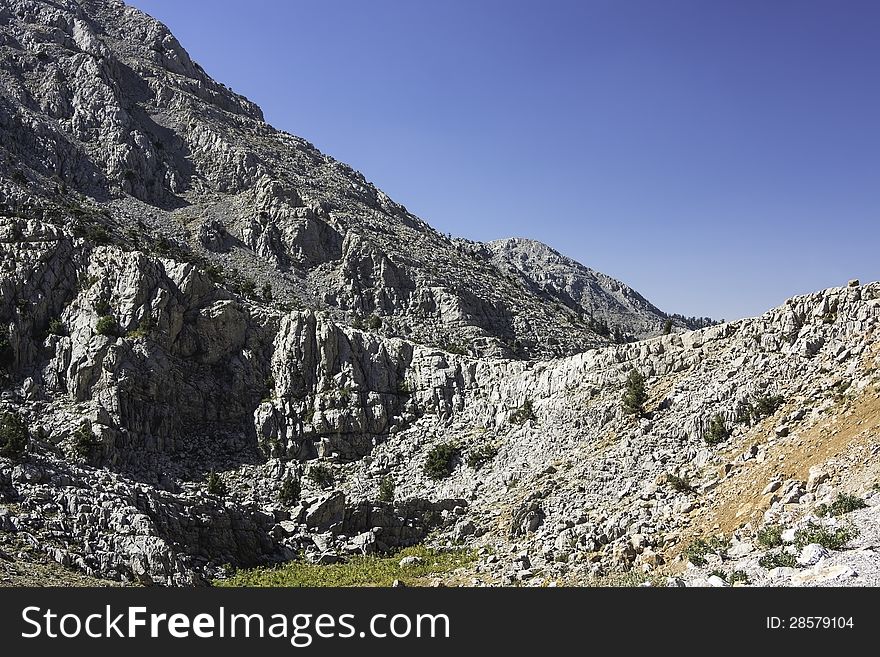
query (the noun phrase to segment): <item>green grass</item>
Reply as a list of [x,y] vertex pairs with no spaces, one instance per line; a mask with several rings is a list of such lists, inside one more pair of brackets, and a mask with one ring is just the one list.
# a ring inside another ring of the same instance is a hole
[[788,567],[793,568],[797,566],[796,560],[795,556],[782,550],[776,551],[768,551],[759,559],[759,565],[764,568],[769,570],[778,567]]
[[[353,557],[346,562],[327,565],[318,565],[301,562],[290,562],[278,567],[241,570],[227,580],[214,580],[213,585],[223,587],[390,587],[396,578],[406,585],[415,585],[422,578],[449,573],[460,567],[467,566],[475,560],[476,556],[471,550],[460,550],[439,552],[422,545],[404,549],[392,556],[367,556]],[[421,558],[421,562],[403,567],[398,564],[404,556],[415,556]]]
[[710,554],[716,554],[720,555],[728,549],[730,545],[730,541],[716,536],[713,536],[707,539],[697,538],[692,541],[685,550],[684,554],[687,559],[696,566],[704,566],[707,562],[706,556]]

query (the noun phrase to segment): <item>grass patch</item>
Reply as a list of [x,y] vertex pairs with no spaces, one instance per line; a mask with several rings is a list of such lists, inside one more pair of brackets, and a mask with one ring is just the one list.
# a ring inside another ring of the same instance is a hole
[[[393,556],[364,556],[354,557],[343,563],[320,565],[298,562],[291,562],[278,567],[240,570],[231,578],[224,580],[215,580],[212,585],[224,587],[390,587],[396,578],[406,585],[417,585],[422,578],[444,574],[472,563],[477,556],[470,550],[438,551],[421,545],[403,549]],[[417,556],[421,561],[402,567],[398,563],[406,556]]]

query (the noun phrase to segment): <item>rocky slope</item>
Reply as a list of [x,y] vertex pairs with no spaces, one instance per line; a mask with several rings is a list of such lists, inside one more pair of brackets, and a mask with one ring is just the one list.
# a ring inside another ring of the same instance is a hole
[[[856,524],[876,520],[877,334],[880,284],[853,285],[791,300],[760,317],[687,332],[683,320],[672,334],[617,346],[588,326],[589,311],[635,335],[655,332],[663,314],[631,290],[533,243],[477,244],[442,237],[350,169],[263,122],[258,108],[206,76],[161,24],[113,0],[46,2],[10,0],[0,5],[0,203],[0,556],[20,565],[47,559],[92,578],[170,585],[198,584],[225,573],[224,564],[245,567],[300,558],[326,562],[427,541],[482,551],[467,583],[585,583],[617,573],[662,573],[690,583],[708,583],[711,570],[681,556],[694,539],[721,533],[731,544],[712,543],[706,565],[750,571],[754,582],[794,583],[802,570],[772,573],[758,564],[757,534],[767,522],[793,528],[846,491],[871,505],[850,514]],[[626,415],[620,406],[623,382],[634,367],[646,376],[649,399],[644,418]],[[872,565],[870,531],[842,545]],[[854,555],[839,550],[807,568],[825,568]]]

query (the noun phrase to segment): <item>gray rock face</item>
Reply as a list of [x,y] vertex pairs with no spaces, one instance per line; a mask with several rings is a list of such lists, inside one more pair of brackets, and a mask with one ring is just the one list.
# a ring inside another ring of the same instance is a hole
[[[633,290],[531,241],[509,240],[486,245],[447,239],[399,206],[350,168],[264,123],[258,107],[207,77],[162,25],[120,2],[8,0],[0,10],[0,341],[0,412],[20,416],[27,428],[27,449],[0,458],[0,531],[15,534],[57,562],[101,577],[160,585],[198,584],[224,571],[222,565],[251,566],[299,558],[322,564],[431,540],[442,546],[463,545],[485,550],[480,574],[502,583],[580,582],[615,571],[657,572],[692,517],[703,513],[723,478],[767,459],[772,441],[791,440],[846,389],[862,395],[876,384],[880,284],[852,285],[797,297],[757,318],[690,331],[679,317],[673,334],[615,346],[588,326],[589,315],[636,337],[657,333],[667,318]],[[777,514],[830,496],[829,472],[816,467],[806,483],[787,476],[762,485]],[[650,419],[624,415],[620,401],[624,381],[634,367],[646,376]],[[713,569],[725,559],[756,560],[753,536],[741,536],[724,555],[707,555]],[[758,439],[753,402],[775,396],[788,407],[765,412],[773,437]],[[447,446],[449,476],[437,479],[424,470],[432,448]],[[733,431],[717,446],[704,440],[716,415]],[[820,563],[805,583],[828,581],[850,571]]]

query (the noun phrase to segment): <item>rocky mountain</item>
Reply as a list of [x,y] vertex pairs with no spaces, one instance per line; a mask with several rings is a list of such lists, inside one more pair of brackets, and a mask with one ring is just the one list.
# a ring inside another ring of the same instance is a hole
[[581,317],[589,318],[591,326],[599,327],[599,333],[610,337],[615,332],[620,336],[643,338],[661,333],[669,320],[671,325],[686,329],[700,328],[716,323],[708,318],[687,318],[662,312],[629,286],[606,275],[595,271],[559,253],[545,244],[531,239],[511,238],[491,242],[486,245],[493,261],[500,270],[520,280],[523,286],[578,312]]
[[[20,583],[20,573],[57,567],[102,580],[184,586],[228,575],[225,565],[248,567],[301,559],[322,563],[428,542],[440,549],[472,547],[479,557],[456,581],[477,584],[583,583],[627,573],[701,584],[742,571],[755,583],[871,583],[877,572],[870,527],[880,509],[877,484],[880,284],[852,285],[794,299],[760,317],[690,331],[679,317],[673,333],[617,345],[595,328],[600,319],[635,337],[656,333],[666,317],[631,289],[529,241],[513,240],[485,245],[445,238],[342,164],[263,122],[259,108],[208,77],[161,23],[115,0],[4,0],[0,5],[0,530],[0,578]],[[645,399],[628,414],[620,398],[638,384],[644,376]],[[766,564],[760,536],[778,531],[780,544]]]

